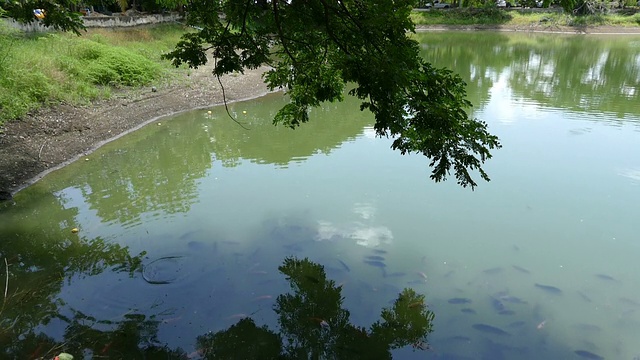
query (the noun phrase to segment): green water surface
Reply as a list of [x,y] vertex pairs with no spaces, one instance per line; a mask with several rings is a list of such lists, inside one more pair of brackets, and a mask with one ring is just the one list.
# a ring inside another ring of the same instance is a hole
[[[433,184],[427,160],[419,155],[403,156],[390,150],[391,139],[375,137],[371,115],[361,112],[355,99],[313,110],[310,122],[295,130],[271,125],[271,119],[284,102],[282,93],[229,105],[229,111],[245,128],[231,121],[223,107],[194,111],[163,119],[107,145],[18,193],[13,202],[0,205],[0,284],[7,286],[0,314],[0,355],[12,359],[51,358],[64,350],[79,358],[252,358],[284,353],[290,358],[577,359],[583,358],[632,359],[640,356],[640,260],[640,37],[468,32],[416,33],[424,56],[438,66],[447,66],[464,77],[473,116],[485,121],[504,145],[485,166],[492,180],[473,191],[456,186],[455,181]],[[435,316],[426,351],[415,340],[424,334],[430,317],[395,308],[393,317],[380,311],[396,306],[421,309],[420,293]],[[283,262],[291,256],[323,265],[327,280],[317,268]]]

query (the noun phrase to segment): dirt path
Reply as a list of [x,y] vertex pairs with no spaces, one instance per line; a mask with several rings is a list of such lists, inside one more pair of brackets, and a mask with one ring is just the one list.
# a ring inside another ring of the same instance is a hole
[[[112,99],[81,107],[64,104],[30,114],[21,120],[8,123],[0,132],[0,201],[38,180],[49,172],[61,167],[94,150],[105,143],[137,129],[158,118],[201,107],[207,107],[223,103],[221,87],[215,77],[211,75],[211,64],[196,70],[169,85],[154,89],[150,87],[116,94]],[[228,102],[253,98],[266,94],[268,90],[260,77],[266,68],[246,72],[244,75],[226,76],[222,80]]]

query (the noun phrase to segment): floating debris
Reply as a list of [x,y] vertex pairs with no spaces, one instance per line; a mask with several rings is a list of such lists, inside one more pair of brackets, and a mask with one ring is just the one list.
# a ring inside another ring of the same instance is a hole
[[465,304],[473,302],[470,299],[466,298],[452,298],[447,300],[449,304]]
[[546,320],[543,320],[543,321],[539,323],[536,327],[536,329],[538,329],[539,330],[544,328],[546,324]]
[[584,350],[577,350],[573,352],[583,358],[587,359],[596,360],[600,360],[604,359],[603,357],[594,353]]
[[475,324],[471,327],[481,332],[498,335],[503,336],[508,336],[511,334],[497,327],[491,326],[492,325],[480,324]]
[[544,285],[536,283],[535,286],[536,287],[541,289],[551,294],[558,295],[562,294],[562,290],[556,287],[547,285]]
[[78,228],[75,228],[71,229],[71,232],[74,233],[74,234],[79,232],[79,229]]

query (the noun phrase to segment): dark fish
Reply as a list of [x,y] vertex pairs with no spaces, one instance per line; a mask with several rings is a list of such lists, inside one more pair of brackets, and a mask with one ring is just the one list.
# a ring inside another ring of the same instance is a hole
[[535,286],[536,287],[541,289],[551,294],[558,295],[559,295],[563,292],[559,288],[547,285],[544,285],[536,283]]
[[483,270],[483,273],[492,275],[495,274],[501,273],[504,270],[500,267],[494,267],[496,268],[491,268]]
[[470,342],[471,342],[471,338],[464,336],[453,336],[446,339],[452,341]]
[[608,275],[604,274],[596,274],[595,276],[603,280],[610,281],[617,281],[616,279]]
[[508,336],[511,334],[499,328],[490,325],[482,324],[475,324],[471,327],[481,332],[498,335],[504,336]]
[[601,356],[585,350],[578,350],[574,351],[574,353],[581,357],[587,359],[598,360],[602,360],[605,359]]
[[467,298],[452,298],[448,300],[448,303],[453,304],[464,304],[471,303],[471,300]]
[[375,255],[371,255],[369,256],[365,256],[366,259],[373,261],[384,261],[385,259],[384,257]]
[[509,324],[508,327],[511,328],[515,328],[520,327],[526,324],[526,323],[527,322],[519,320],[521,321],[516,321]]
[[374,249],[373,252],[377,254],[386,254],[387,252],[386,250],[376,249]]
[[372,266],[382,268],[384,269],[387,266],[382,261],[372,260],[364,260],[365,263]]
[[530,272],[530,271],[522,267],[516,265],[512,265],[513,268],[518,271],[522,273],[529,274]]
[[348,272],[350,272],[350,268],[346,263],[339,259],[336,260],[344,267],[344,269]]
[[185,233],[178,238],[181,240],[185,240],[192,237],[200,232],[202,232],[202,230],[193,230]]
[[469,314],[476,314],[476,311],[470,308],[464,308],[460,310],[462,313]]
[[514,304],[527,304],[527,301],[525,301],[519,298],[514,296],[504,295],[505,296],[501,296],[498,298],[502,301]]
[[626,298],[620,298],[619,301],[625,304],[637,307],[640,307],[640,303],[639,302],[632,299]]
[[499,312],[505,310],[505,305],[498,299],[492,297],[491,300],[491,304],[494,309]]
[[514,315],[515,313],[515,311],[506,309],[504,310],[502,310],[498,312],[498,314],[503,315]]
[[197,251],[202,251],[206,250],[206,246],[203,242],[195,240],[193,241],[189,241],[187,244],[187,245],[190,250]]
[[581,297],[581,298],[587,302],[592,302],[592,301],[587,295],[580,291],[577,291],[578,293]]

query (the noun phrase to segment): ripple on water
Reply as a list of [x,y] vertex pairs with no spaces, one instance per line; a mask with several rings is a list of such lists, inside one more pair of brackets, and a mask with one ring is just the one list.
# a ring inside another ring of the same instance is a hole
[[172,255],[170,256],[164,256],[156,259],[144,265],[143,264],[142,276],[145,281],[150,284],[156,285],[169,284],[177,281],[185,276],[185,271],[186,257],[181,255]]

